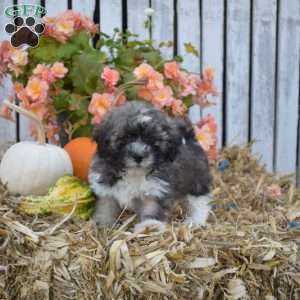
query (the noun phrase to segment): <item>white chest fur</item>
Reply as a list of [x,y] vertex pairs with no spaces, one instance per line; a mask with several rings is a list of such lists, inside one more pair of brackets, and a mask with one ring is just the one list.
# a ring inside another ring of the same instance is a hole
[[132,208],[132,200],[135,198],[140,198],[144,196],[152,196],[160,198],[167,192],[168,188],[168,183],[155,177],[145,176],[144,170],[135,169],[131,169],[125,173],[122,179],[118,180],[116,184],[112,186],[107,185],[99,183],[99,174],[94,173],[90,174],[90,182],[92,187],[94,191],[98,197],[114,197],[122,208],[126,207],[128,208]]

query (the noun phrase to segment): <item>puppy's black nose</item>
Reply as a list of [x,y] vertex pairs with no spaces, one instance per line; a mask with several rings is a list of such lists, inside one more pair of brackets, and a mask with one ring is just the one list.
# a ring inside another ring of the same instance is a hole
[[133,159],[138,163],[139,163],[143,160],[143,156],[136,153],[132,154]]

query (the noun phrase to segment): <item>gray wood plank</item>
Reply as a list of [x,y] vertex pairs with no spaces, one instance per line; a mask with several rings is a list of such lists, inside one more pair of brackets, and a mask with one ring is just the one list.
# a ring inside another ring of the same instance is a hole
[[275,90],[275,65],[276,61],[275,57],[276,41],[276,0],[253,0],[253,47],[252,60],[253,64],[252,75],[252,97],[251,101],[252,105],[251,138],[256,141],[253,146],[253,153],[258,154],[266,165],[267,169],[273,171],[274,139],[274,120]]
[[214,0],[202,0],[202,14],[203,18],[202,23],[202,37],[201,41],[202,45],[202,69],[203,69],[210,65],[215,71],[215,83],[219,93],[219,96],[212,99],[217,104],[206,109],[205,108],[204,115],[211,113],[215,118],[217,123],[218,141],[218,146],[221,147],[222,143],[223,119],[223,104],[222,106],[223,98],[223,59],[224,47],[223,42],[224,20],[224,1]]
[[[157,46],[160,42],[167,41],[172,41],[173,43],[174,37],[174,5],[173,0],[163,0],[165,1],[157,0],[152,0],[152,7],[155,11],[153,18],[153,38],[156,42]],[[168,48],[162,48],[162,52],[164,56],[170,60],[173,56],[173,46]]]
[[[16,124],[4,119],[0,116],[0,141],[4,142],[11,141],[15,141],[16,139]],[[2,103],[6,98],[12,94],[12,83],[10,78],[8,77],[7,77],[3,79],[2,84],[1,86],[0,84],[0,108],[2,107]]]
[[297,139],[299,100],[299,76],[300,54],[300,0],[290,0],[288,1],[280,1],[279,20],[279,42],[277,66],[278,66],[277,86],[276,135],[276,145],[275,169],[277,173],[284,174],[293,173],[296,171],[297,149]]
[[249,120],[249,100],[250,78],[250,1],[246,0],[228,0],[227,13],[227,39],[226,44],[227,48],[226,55],[226,123],[226,144],[243,144],[248,142]]
[[200,58],[186,52],[184,44],[187,43],[191,43],[200,52],[200,9],[198,0],[192,0],[188,1],[182,0],[177,0],[177,18],[178,22],[177,29],[178,29],[177,36],[178,50],[178,54],[182,56],[184,60],[182,66],[186,68],[190,71],[198,73],[200,72]]
[[[189,42],[199,50],[200,46],[200,2],[197,0],[192,0],[188,1],[182,0],[177,0],[177,16],[178,24],[177,28],[178,30],[177,34],[178,54],[182,56],[184,60],[182,66],[188,70],[193,72],[200,73],[200,58],[187,53],[184,44]],[[200,117],[200,109],[198,105],[195,105],[189,109],[189,116],[192,122],[195,123],[199,121]]]
[[[0,119],[0,142],[15,141],[16,137],[16,128],[15,124],[1,118]],[[2,103],[5,98],[11,94],[12,88],[12,84],[10,79],[8,78],[3,78],[3,79],[0,85],[0,107],[2,107]],[[0,41],[7,40],[9,40],[9,35],[5,32],[4,28],[7,23],[11,21],[11,19],[3,15],[0,19]],[[0,3],[0,10],[2,15],[5,9],[5,8],[12,5],[14,1],[8,0],[2,0]]]
[[68,9],[68,4],[67,0],[53,1],[46,0],[45,3],[45,7],[47,11],[47,16],[55,16],[61,13],[62,13]]
[[90,17],[92,20],[93,18],[95,7],[95,1],[97,0],[72,0],[72,10],[73,10],[82,14],[82,15]]
[[0,40],[9,40],[10,35],[4,30],[6,24],[10,22],[11,20],[11,18],[5,16],[4,13],[5,9],[10,6],[13,5],[13,1],[11,0],[4,0],[0,1],[0,7],[1,13],[0,24],[1,28],[0,33]]
[[149,0],[141,0],[137,1],[133,0],[128,0],[127,3],[127,10],[128,26],[128,30],[133,33],[138,34],[141,39],[150,39],[149,30],[145,28],[144,23],[147,18],[144,11],[145,9],[150,7],[150,3]]
[[117,28],[122,29],[122,1],[120,0],[113,0],[107,1],[104,0],[100,1],[100,29],[101,31],[111,35],[114,31],[114,28]]

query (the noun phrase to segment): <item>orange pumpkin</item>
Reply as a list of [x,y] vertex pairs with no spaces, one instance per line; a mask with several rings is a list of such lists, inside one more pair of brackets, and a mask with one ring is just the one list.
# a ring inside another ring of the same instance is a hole
[[88,174],[90,166],[91,161],[93,156],[96,151],[97,146],[95,142],[91,139],[86,137],[80,137],[72,140],[66,144],[64,148],[68,153],[71,159],[73,166],[73,171],[74,175],[85,181],[89,180],[88,179]]

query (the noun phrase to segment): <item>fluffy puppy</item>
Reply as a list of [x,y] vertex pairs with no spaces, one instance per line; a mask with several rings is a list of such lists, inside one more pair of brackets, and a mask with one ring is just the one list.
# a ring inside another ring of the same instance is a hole
[[97,151],[93,159],[89,175],[89,182],[98,199],[94,216],[96,223],[102,225],[113,224],[123,208],[133,209],[137,214],[141,222],[137,225],[136,230],[141,229],[151,224],[161,224],[166,220],[173,205],[179,201],[187,213],[187,222],[200,225],[205,224],[210,209],[208,193],[211,179],[207,157],[201,147],[195,139],[193,128],[189,120],[172,118],[147,103],[135,101],[131,101],[123,106],[112,109],[105,117],[101,124],[94,129],[94,138],[98,145]]

